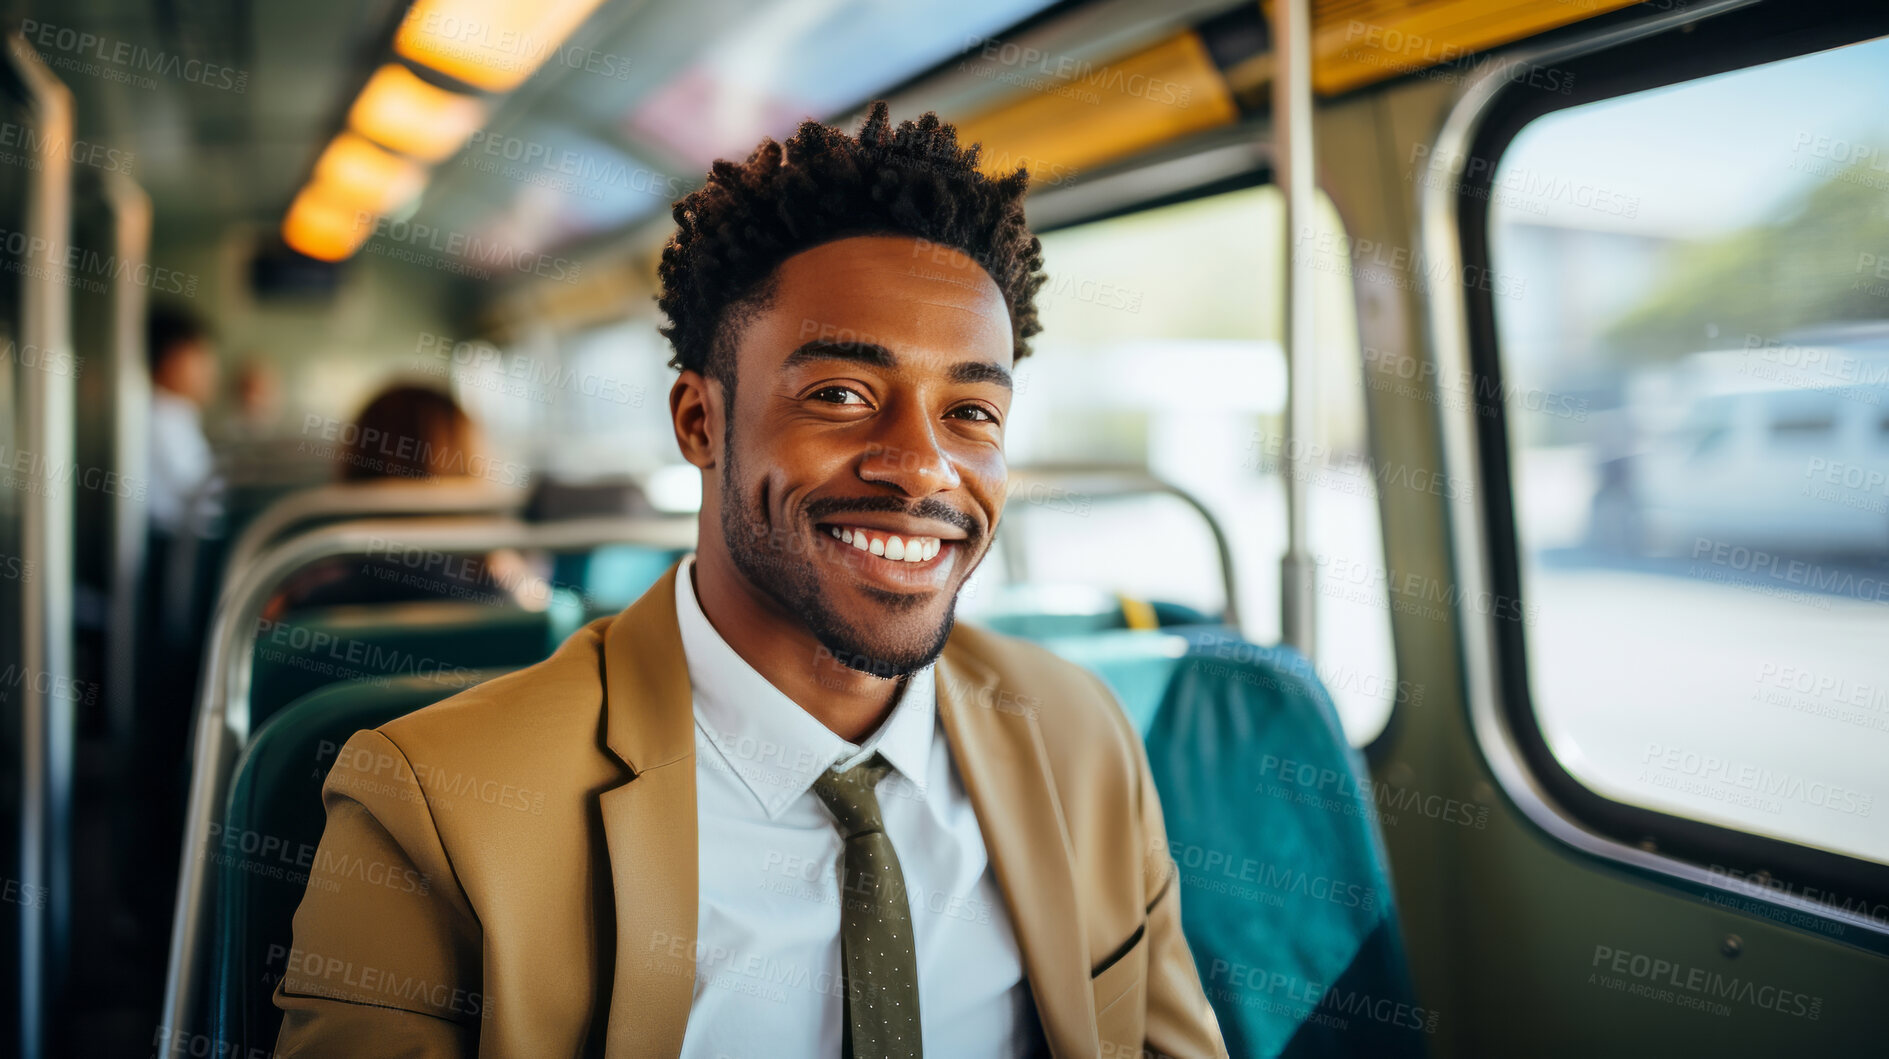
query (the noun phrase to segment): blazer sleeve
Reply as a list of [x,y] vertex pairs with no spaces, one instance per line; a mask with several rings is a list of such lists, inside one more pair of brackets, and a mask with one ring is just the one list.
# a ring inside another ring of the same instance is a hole
[[423,789],[406,754],[382,732],[362,730],[343,747],[322,788],[326,822],[304,897],[294,917],[292,944],[273,1001],[285,1014],[275,1056],[320,1059],[365,1056],[443,1059],[477,1054],[480,1020],[491,1008],[482,991],[482,932],[445,851]]
[[1144,847],[1145,892],[1151,895],[1146,929],[1150,946],[1147,980],[1144,1059],[1197,1059],[1228,1056],[1227,1047],[1198,975],[1196,964],[1181,929],[1179,872],[1169,852],[1162,811],[1145,750],[1137,733],[1128,725],[1139,787],[1139,801]]

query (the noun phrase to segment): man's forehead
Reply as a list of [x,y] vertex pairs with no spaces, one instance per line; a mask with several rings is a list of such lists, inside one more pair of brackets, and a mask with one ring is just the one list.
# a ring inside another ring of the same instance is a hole
[[930,350],[983,355],[1008,365],[1013,345],[1008,308],[994,279],[961,250],[906,237],[873,236],[838,240],[795,255],[780,267],[767,314],[769,344],[777,349],[784,339],[791,347],[810,340],[868,342],[919,353]]
[[928,240],[901,236],[858,236],[828,242],[793,255],[780,266],[781,281],[820,285],[821,279],[844,275],[851,279],[928,286],[960,292],[966,300],[1002,299],[1002,294],[993,278],[971,255],[958,248]]

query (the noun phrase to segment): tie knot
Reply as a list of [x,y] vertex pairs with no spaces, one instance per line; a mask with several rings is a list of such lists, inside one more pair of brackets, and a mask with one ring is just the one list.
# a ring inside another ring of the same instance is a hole
[[829,769],[814,781],[813,789],[834,815],[843,839],[883,831],[883,824],[875,789],[878,783],[892,768],[881,754],[875,753],[869,760],[843,772]]

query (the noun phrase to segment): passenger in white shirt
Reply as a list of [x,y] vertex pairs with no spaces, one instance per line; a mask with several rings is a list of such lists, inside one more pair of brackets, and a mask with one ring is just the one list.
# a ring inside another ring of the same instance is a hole
[[175,537],[188,527],[192,504],[209,484],[214,470],[213,456],[202,426],[202,413],[216,392],[218,367],[209,332],[195,316],[177,307],[154,306],[148,324],[148,352],[153,386],[146,491],[151,528],[162,537]]

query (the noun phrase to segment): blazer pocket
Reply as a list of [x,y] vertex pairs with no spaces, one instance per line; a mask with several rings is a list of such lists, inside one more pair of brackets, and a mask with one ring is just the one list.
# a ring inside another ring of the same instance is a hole
[[1146,936],[1147,922],[1145,918],[1130,936],[1092,972],[1092,989],[1098,1018],[1146,978],[1147,951]]

